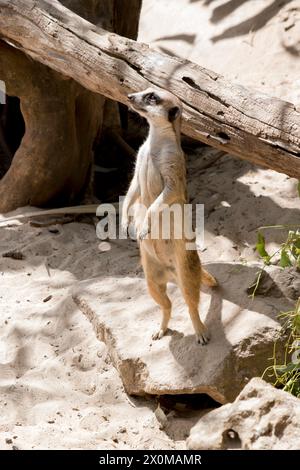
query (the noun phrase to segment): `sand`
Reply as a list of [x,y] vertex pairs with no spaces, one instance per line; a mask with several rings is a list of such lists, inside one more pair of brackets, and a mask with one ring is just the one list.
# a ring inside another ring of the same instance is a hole
[[[142,400],[129,399],[123,390],[120,380],[107,355],[105,346],[97,340],[90,324],[72,301],[69,290],[78,280],[99,276],[112,262],[112,272],[122,275],[122,271],[131,269],[137,262],[137,257],[131,259],[131,264],[127,261],[128,253],[125,246],[121,250],[116,243],[112,250],[114,255],[99,251],[94,226],[82,223],[72,223],[66,225],[40,229],[34,228],[26,224],[17,227],[1,228],[1,253],[14,249],[24,254],[24,261],[0,257],[0,298],[1,320],[0,359],[0,410],[0,448],[10,448],[14,445],[21,449],[62,448],[158,448],[165,447],[172,448],[176,445],[161,431],[154,415],[155,403]],[[50,233],[54,228],[58,233]]]
[[[125,394],[120,379],[109,358],[104,344],[98,341],[90,323],[72,301],[70,292],[77,282],[102,275],[116,277],[125,276],[142,277],[136,244],[131,241],[116,241],[111,243],[109,251],[100,251],[94,224],[76,222],[42,228],[33,227],[27,222],[0,228],[0,323],[0,449],[41,449],[185,449],[185,438],[202,411],[184,412],[170,411],[167,427],[163,429],[154,412],[157,406],[156,400],[130,398]],[[250,1],[215,24],[210,19],[215,9],[228,2],[220,1],[209,2],[180,0],[144,0],[141,22],[140,40],[149,42],[156,47],[163,47],[191,59],[244,84],[299,103],[299,56],[292,55],[282,44],[283,10],[271,17],[265,26],[255,32],[213,42],[210,38],[262,10],[261,3],[272,4],[267,0],[263,2]],[[257,227],[263,224],[299,222],[300,208],[296,180],[269,170],[261,169],[228,156],[221,156],[207,168],[203,168],[203,149],[199,148],[189,156],[189,190],[194,202],[206,202],[206,247],[201,255],[204,262],[251,262],[258,259],[254,249]],[[274,249],[281,240],[281,233],[269,231],[267,248]],[[174,34],[196,35],[193,44],[181,39],[157,39]],[[1,256],[12,250],[21,252],[25,258],[17,260]],[[216,155],[206,150],[205,167]],[[127,294],[134,300],[134,289]],[[300,7],[300,1],[292,2]]]
[[139,40],[148,43],[159,50],[180,56],[221,74],[232,81],[300,105],[300,80],[299,76],[300,56],[300,0],[239,0],[235,1],[221,0],[159,0],[144,0],[140,24]]

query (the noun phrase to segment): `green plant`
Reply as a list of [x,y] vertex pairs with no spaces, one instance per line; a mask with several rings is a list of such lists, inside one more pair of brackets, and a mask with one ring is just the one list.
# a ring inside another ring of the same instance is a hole
[[[300,398],[300,297],[299,297],[294,309],[283,313],[281,312],[279,316],[284,322],[282,329],[282,334],[287,336],[285,347],[284,357],[282,361],[278,362],[278,341],[274,342],[273,356],[269,359],[273,362],[264,372],[263,377],[267,376],[274,386],[278,387]],[[258,231],[256,249],[263,261],[263,266],[257,274],[255,282],[250,288],[252,289],[251,296],[254,298],[262,278],[266,266],[273,264],[279,264],[283,269],[291,266],[300,269],[300,225],[289,226],[281,225],[272,226],[260,227]],[[269,228],[279,229],[294,228],[289,231],[286,239],[274,253],[269,254],[266,249],[266,242],[262,231]],[[300,196],[300,182],[298,188]]]
[[[252,290],[251,297],[254,298],[262,278],[263,273],[265,270],[266,266],[279,263],[282,268],[290,267],[293,266],[300,269],[300,225],[275,225],[273,226],[265,226],[258,229],[256,249],[263,261],[263,267],[258,271],[256,279],[253,285],[248,289]],[[262,231],[269,228],[278,229],[292,228],[295,230],[289,230],[286,240],[281,244],[280,248],[270,255],[266,249],[266,241]],[[278,256],[279,254],[279,262],[278,260]]]
[[283,333],[288,335],[287,341],[285,345],[285,350],[283,363],[278,364],[277,355],[277,351],[278,341],[274,343],[273,355],[271,359],[273,363],[264,372],[263,377],[268,376],[269,380],[271,380],[274,386],[278,387],[300,398],[300,297],[297,302],[294,310],[279,314],[285,321],[283,328]]

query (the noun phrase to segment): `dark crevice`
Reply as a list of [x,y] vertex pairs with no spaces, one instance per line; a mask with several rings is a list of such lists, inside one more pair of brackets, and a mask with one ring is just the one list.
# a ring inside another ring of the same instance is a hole
[[182,79],[183,81],[193,88],[197,90],[216,101],[220,103],[227,108],[228,108],[231,106],[229,105],[216,95],[212,93],[202,89],[192,78],[184,76]]
[[217,135],[220,138],[227,141],[230,141],[230,137],[224,132],[220,131],[222,132],[218,132]]
[[195,425],[204,414],[221,406],[221,405],[214,400],[209,395],[196,393],[194,394],[162,395],[157,397],[156,400],[167,419],[164,428],[164,433],[172,439],[177,441],[180,440],[184,440],[189,436],[191,428]]
[[241,449],[242,447],[242,443],[241,439],[239,435],[236,431],[232,429],[228,429],[223,432],[222,439],[223,437],[222,447],[226,449]]
[[6,96],[6,100],[5,104],[0,105],[0,180],[8,170],[11,164],[13,158],[20,145],[25,132],[25,124],[20,106],[20,100],[16,97]]

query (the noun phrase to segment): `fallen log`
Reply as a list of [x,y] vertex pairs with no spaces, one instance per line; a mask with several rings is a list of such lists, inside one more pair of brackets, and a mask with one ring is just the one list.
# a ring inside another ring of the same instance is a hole
[[92,24],[70,11],[55,0],[0,0],[0,36],[3,40],[8,41],[34,59],[75,80],[87,89],[126,104],[127,100],[127,93],[143,89],[151,85],[166,88],[178,96],[184,103],[183,133],[207,144],[257,164],[300,178],[300,113],[293,104],[266,95],[229,82],[219,75],[188,61],[155,51],[146,45],[108,32]]

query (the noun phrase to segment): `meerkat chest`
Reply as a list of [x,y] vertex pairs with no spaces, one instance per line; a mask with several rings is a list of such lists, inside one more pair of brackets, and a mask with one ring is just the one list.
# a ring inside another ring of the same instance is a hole
[[159,165],[156,157],[152,155],[149,151],[141,161],[139,175],[139,179],[141,191],[141,197],[143,202],[147,205],[151,204],[157,197],[163,189],[164,185],[163,178],[161,174],[159,169]]

